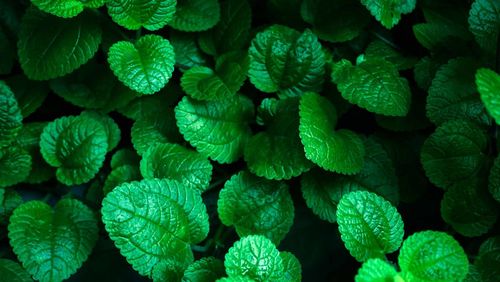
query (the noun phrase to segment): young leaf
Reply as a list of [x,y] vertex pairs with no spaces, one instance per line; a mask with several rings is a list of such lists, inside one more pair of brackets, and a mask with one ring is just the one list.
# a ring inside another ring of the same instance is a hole
[[133,44],[127,41],[121,41],[112,45],[108,54],[108,62],[115,75],[128,87],[133,90],[143,94],[154,94],[160,90],[167,84],[171,77],[174,69],[175,59],[174,49],[168,40],[156,35],[147,35],[142,37]]
[[477,0],[472,4],[468,21],[469,23],[469,29],[473,34],[476,40],[481,47],[493,56],[497,52],[499,36],[500,36],[500,4],[498,1],[486,0]]
[[467,257],[464,251],[457,241],[452,237],[444,232],[430,231],[423,231],[414,234],[407,238],[402,245],[398,259],[399,265],[402,271],[404,281],[462,281],[466,276],[468,272],[469,264]]
[[381,58],[371,58],[363,60],[354,67],[349,61],[344,59],[334,64],[331,75],[332,81],[336,84],[339,91],[345,99],[354,104],[371,112],[389,116],[406,116],[409,110],[411,99],[411,92],[406,79],[400,76],[395,65]]
[[288,98],[283,100],[269,99],[264,100],[259,108],[258,120],[260,119],[262,123],[266,125],[266,130],[255,135],[249,140],[245,147],[244,154],[244,158],[250,171],[259,176],[276,180],[289,179],[309,170],[313,165],[305,156],[303,147],[300,141],[298,129],[299,125],[299,98]]
[[432,134],[428,138],[422,146],[421,155],[421,161],[426,174],[430,181],[438,187],[445,189],[454,183],[471,178],[476,175],[487,159],[486,151],[488,143],[486,132],[470,121],[455,120],[443,124]]
[[38,201],[31,201],[23,204],[16,209],[10,219],[8,230],[9,239],[15,253],[27,271],[38,281],[61,281],[67,279],[80,267],[90,254],[98,238],[97,220],[93,212],[86,206],[77,200],[73,199],[64,199],[59,201],[53,209],[48,204]]
[[176,11],[170,24],[171,27],[177,30],[189,32],[204,31],[209,29],[216,25],[220,18],[220,6],[217,0],[177,0],[177,4]]
[[108,0],[106,3],[108,10],[108,12],[112,19],[118,24],[128,29],[135,30],[139,29],[143,27],[148,30],[152,31],[161,29],[171,21],[176,10],[177,0],[149,0],[145,1],[141,0]]
[[299,260],[292,253],[288,252],[281,252],[280,255],[282,259],[284,268],[284,276],[283,280],[285,281],[298,282],[302,281],[302,268]]
[[265,236],[277,245],[285,236],[289,231],[293,223],[294,217],[294,208],[292,199],[288,190],[288,186],[282,182],[275,182],[265,179],[257,177],[247,172],[243,171],[235,175],[225,183],[224,187],[220,192],[217,204],[217,210],[222,223],[228,226],[234,225],[239,236],[241,237],[254,234]]
[[335,172],[346,174],[353,174],[359,172],[363,166],[363,159],[365,154],[365,150],[362,139],[355,133],[349,130],[345,130],[334,131],[337,123],[337,115],[336,110],[332,103],[327,99],[315,93],[310,92],[305,94],[301,98],[299,108],[300,120],[299,133],[305,152],[307,158],[324,169]]
[[29,80],[26,76],[22,75],[16,75],[8,78],[5,82],[11,89],[14,94],[23,117],[26,118],[37,110],[42,104],[49,93],[49,89],[46,83],[37,81]]
[[435,124],[439,126],[447,121],[459,119],[464,119],[473,121],[479,124],[489,125],[491,123],[484,106],[477,94],[476,86],[474,82],[476,70],[478,66],[477,60],[469,58],[457,58],[451,60],[437,71],[436,75],[431,84],[427,98],[427,117]]
[[176,125],[175,117],[172,109],[166,110],[162,108],[157,111],[145,114],[143,113],[134,123],[131,130],[131,139],[133,147],[139,155],[143,155],[149,148],[158,143],[171,143],[180,142],[182,138]]
[[401,277],[398,274],[395,268],[387,262],[381,259],[376,258],[370,259],[363,263],[362,267],[358,271],[355,277],[355,282],[379,282],[394,281],[396,282],[403,281]]
[[142,275],[151,277],[155,269],[170,260],[176,261],[186,267],[194,260],[190,245],[198,243],[207,237],[209,227],[207,210],[199,193],[174,180],[160,179],[151,179],[138,182],[125,183],[115,188],[104,198],[102,206],[102,219],[111,238],[122,254],[133,267],[137,271]]
[[197,101],[185,96],[175,109],[175,115],[179,129],[184,138],[203,155],[208,157],[220,163],[231,163],[237,160],[241,156],[244,144],[246,143],[251,133],[248,123],[253,117],[253,104],[249,99],[241,95],[238,95],[233,98],[219,101]]
[[479,252],[475,260],[474,265],[480,275],[481,281],[486,282],[493,282],[498,279],[500,273],[500,269],[497,267],[500,263],[500,236],[495,236],[497,237],[492,237],[483,242],[479,248]]
[[28,152],[20,147],[16,146],[8,146],[10,147],[0,148],[0,187],[6,187],[14,185],[19,183],[25,180],[29,176],[32,166],[32,159]]
[[402,14],[406,14],[410,13],[415,9],[417,0],[361,0],[361,2],[380,23],[386,28],[390,29],[396,25],[400,20]]
[[20,109],[18,103],[14,94],[8,85],[4,82],[0,80],[0,148],[7,146],[12,142],[17,135],[22,126],[22,121],[23,117]]
[[400,246],[404,236],[403,223],[401,216],[396,209],[391,204],[383,198],[373,193],[365,191],[355,191],[343,196],[338,205],[336,214],[342,241],[353,257],[357,260],[361,262],[365,261],[371,258],[380,258],[389,253],[396,251]]
[[102,188],[103,193],[104,197],[116,187],[124,183],[141,180],[142,178],[141,173],[137,165],[132,165],[126,164],[113,169],[107,177]]
[[208,187],[211,179],[212,171],[212,166],[208,159],[204,158],[201,154],[176,144],[160,143],[149,148],[144,154],[140,163],[140,170],[142,175],[145,179],[162,178],[166,178],[178,181],[184,185],[203,193]]
[[116,151],[113,155],[110,162],[111,169],[115,169],[121,166],[127,165],[138,166],[140,161],[140,157],[138,156],[134,150],[128,148],[124,148]]
[[215,281],[219,278],[225,276],[225,271],[223,262],[213,257],[205,257],[199,260],[198,260],[193,263],[185,270],[182,282],[183,281],[190,282],[210,282]]
[[44,129],[41,135],[40,146],[42,155],[46,162],[50,165],[57,168],[56,175],[57,179],[62,183],[68,185],[78,185],[89,181],[95,176],[103,164],[108,146],[108,138],[104,126],[99,122],[89,117],[83,115],[78,117],[72,116],[59,118],[47,125]]
[[0,259],[0,276],[4,281],[17,282],[29,282],[33,281],[29,273],[24,269],[18,263],[11,260],[5,259]]
[[19,61],[23,70],[27,77],[33,80],[47,80],[63,76],[72,72],[90,60],[96,53],[101,42],[102,34],[98,19],[90,12],[84,12],[74,18],[68,19],[64,19],[48,14],[42,12],[35,8],[29,8],[23,18],[19,35],[18,48]]
[[86,7],[91,8],[99,8],[105,4],[106,0],[32,0],[32,3],[44,12],[52,14],[59,17],[67,18],[71,18],[76,16],[82,12]]
[[235,276],[244,276],[259,282],[267,281],[271,282],[276,281],[281,281],[284,274],[284,268],[283,261],[277,248],[270,240],[263,236],[257,235],[251,235],[242,238],[231,247],[225,257],[224,265],[227,273],[230,277]]
[[295,30],[281,25],[273,25],[256,35],[251,44],[249,51],[250,61],[249,76],[250,80],[255,87],[261,91],[268,93],[279,92],[279,95],[285,97],[292,97],[299,96],[303,93],[309,91],[320,91],[322,87],[325,70],[325,60],[321,45],[315,35],[308,29],[302,34]]
[[479,92],[481,99],[485,106],[488,112],[495,120],[497,124],[500,124],[500,75],[490,69],[482,68],[477,71],[475,76],[477,88]]

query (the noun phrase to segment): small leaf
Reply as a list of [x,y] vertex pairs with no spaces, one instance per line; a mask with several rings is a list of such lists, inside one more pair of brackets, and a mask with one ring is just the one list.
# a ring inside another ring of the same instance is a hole
[[97,220],[93,212],[85,205],[74,199],[64,199],[59,201],[53,209],[44,202],[36,201],[27,202],[15,209],[8,226],[10,243],[14,252],[22,263],[25,269],[38,281],[61,281],[67,279],[80,267],[90,254],[98,238]]
[[[396,281],[394,282],[402,281],[402,278],[400,278],[395,268],[387,262],[381,259],[376,258],[374,259],[370,259],[363,263],[362,267],[358,271],[357,275],[355,277],[355,282],[377,282]],[[398,278],[395,277],[399,277],[399,281]]]
[[349,251],[354,258],[361,262],[365,261],[371,258],[380,258],[389,253],[396,251],[400,246],[404,236],[403,223],[401,216],[396,209],[387,201],[381,197],[373,193],[365,191],[356,191],[343,196],[337,207],[337,220],[342,240]]
[[6,83],[0,80],[0,148],[7,146],[12,142],[17,135],[20,130],[21,130],[23,117],[17,101],[12,91]]
[[32,3],[44,12],[52,14],[56,16],[66,18],[70,18],[76,16],[82,12],[86,7],[91,8],[99,8],[105,4],[106,0],[32,0]]
[[284,274],[284,268],[283,261],[277,248],[270,240],[263,236],[255,235],[251,235],[242,238],[231,247],[225,257],[224,265],[227,273],[230,277],[237,276],[244,276],[259,282],[268,281],[281,281]]
[[497,124],[500,124],[500,75],[493,71],[489,69],[481,68],[476,73],[476,83],[481,99],[485,106],[488,112],[495,120]]
[[119,80],[131,89],[143,94],[153,94],[159,91],[167,84],[171,77],[174,69],[175,59],[174,49],[168,40],[156,35],[147,35],[142,37],[133,44],[127,41],[121,41],[112,45],[108,54],[108,62],[112,70]]
[[212,171],[212,166],[208,159],[204,158],[201,154],[176,144],[160,143],[149,148],[144,154],[140,163],[140,168],[142,176],[146,179],[161,178],[166,178],[178,181],[186,186],[194,189],[201,193],[207,190],[211,179]]
[[423,231],[414,234],[407,238],[402,245],[398,259],[399,265],[402,271],[404,281],[462,281],[466,276],[468,272],[469,264],[467,257],[464,251],[457,241],[452,237],[444,232],[430,231]]
[[171,21],[176,11],[177,0],[149,0],[145,1],[141,0],[108,0],[106,3],[108,9],[108,13],[116,23],[128,29],[135,30],[139,29],[143,27],[148,30],[152,31],[161,29]]
[[170,24],[171,27],[177,30],[188,32],[204,31],[209,29],[216,25],[220,18],[220,7],[217,0],[177,0],[177,4],[176,11]]
[[386,28],[390,29],[396,25],[400,20],[402,14],[409,14],[415,9],[417,0],[361,0],[361,2],[380,23]]
[[294,217],[294,208],[292,199],[288,190],[288,186],[282,182],[275,182],[265,179],[257,177],[247,172],[243,171],[235,175],[225,183],[224,187],[220,192],[217,204],[217,210],[222,223],[228,226],[234,225],[239,236],[242,237],[253,234],[258,235],[264,235],[277,245],[285,236],[289,231],[293,223]]
[[15,282],[29,282],[33,281],[31,277],[27,271],[21,267],[18,263],[11,260],[5,259],[0,259],[0,276],[4,281]]
[[211,282],[215,281],[219,278],[225,276],[225,271],[223,262],[213,257],[205,257],[196,261],[189,266],[184,272],[183,281],[190,282]]

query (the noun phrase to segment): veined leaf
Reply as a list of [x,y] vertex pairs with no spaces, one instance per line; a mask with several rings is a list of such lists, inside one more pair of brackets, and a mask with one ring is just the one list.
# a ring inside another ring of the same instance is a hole
[[105,196],[115,188],[124,183],[141,180],[142,178],[138,165],[132,165],[126,164],[113,169],[107,177],[102,188],[103,194]]
[[402,14],[406,14],[410,13],[415,9],[417,0],[361,0],[361,2],[380,23],[385,27],[389,29],[393,27],[398,23],[400,19]]
[[113,20],[120,25],[128,29],[135,30],[139,29],[143,27],[148,30],[154,31],[162,28],[171,21],[176,11],[177,0],[149,0],[145,1],[141,0],[108,0],[106,3],[109,14]]
[[22,121],[23,117],[15,96],[9,86],[4,82],[0,80],[0,148],[7,146],[12,142],[17,135],[22,126]]
[[283,280],[285,281],[298,282],[302,281],[302,267],[299,260],[292,253],[288,252],[280,252],[280,255],[282,259],[284,268],[284,272],[285,272]]
[[5,280],[3,281],[16,282],[29,282],[33,281],[29,273],[24,269],[17,263],[11,260],[5,259],[0,259],[0,277]]
[[172,109],[166,110],[162,108],[155,112],[144,114],[136,120],[131,129],[131,139],[133,147],[139,155],[143,155],[149,148],[158,143],[171,143],[180,142],[182,138],[176,125],[175,117]]
[[86,7],[91,8],[99,8],[105,4],[106,0],[32,0],[32,3],[44,12],[52,14],[56,16],[66,18],[70,18],[76,16],[82,12]]
[[14,185],[19,183],[23,181],[28,177],[32,167],[32,159],[28,152],[21,148],[17,146],[8,146],[10,147],[0,148],[0,187],[6,187]]
[[23,117],[26,118],[37,110],[42,104],[49,93],[49,89],[46,83],[37,81],[29,80],[26,76],[22,75],[16,75],[8,78],[5,82],[11,89],[14,94]]
[[489,69],[482,68],[477,71],[475,76],[477,88],[479,92],[482,101],[487,110],[495,120],[497,124],[500,124],[500,75],[493,71]]
[[493,282],[499,277],[500,273],[498,266],[500,262],[500,236],[489,238],[482,243],[479,249],[479,252],[475,260],[474,265],[478,272],[480,276],[480,281],[487,282]]
[[376,258],[374,259],[370,259],[363,263],[362,267],[358,271],[357,275],[355,277],[355,282],[381,282],[392,281],[396,282],[403,281],[401,277],[398,274],[395,268],[387,262],[381,259]]
[[469,23],[469,30],[473,33],[476,40],[481,47],[492,55],[493,55],[497,52],[499,36],[500,36],[500,2],[493,0],[477,0],[472,4],[468,21]]
[[196,261],[189,266],[184,272],[183,281],[190,282],[211,282],[215,281],[219,278],[225,276],[225,271],[223,262],[213,257],[205,257]]
[[209,29],[216,25],[220,19],[220,6],[217,0],[177,0],[176,11],[170,24],[171,27],[177,30],[189,32],[204,31]]

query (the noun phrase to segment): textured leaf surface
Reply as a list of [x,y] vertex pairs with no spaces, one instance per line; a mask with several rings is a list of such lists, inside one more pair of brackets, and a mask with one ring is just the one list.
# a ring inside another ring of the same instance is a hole
[[190,246],[203,240],[208,235],[208,215],[199,193],[173,180],[165,180],[152,179],[122,184],[114,189],[104,198],[102,212],[104,225],[111,238],[122,254],[133,267],[137,271],[142,275],[152,276],[155,267],[168,260],[176,260],[181,264],[190,264],[193,260],[193,255]]
[[289,98],[284,100],[268,99],[264,100],[259,108],[258,119],[261,123],[266,125],[266,130],[255,135],[250,139],[245,148],[244,154],[244,158],[250,171],[256,175],[270,179],[278,180],[287,179],[297,176],[311,168],[313,164],[305,157],[303,146],[300,141],[298,130],[299,124],[299,98]]
[[13,76],[7,79],[6,82],[10,87],[15,96],[22,114],[25,118],[35,112],[42,104],[49,93],[49,89],[46,83],[37,81],[29,80],[26,76],[22,75],[16,75],[18,76]]
[[383,59],[377,58],[369,58],[354,66],[348,61],[344,59],[333,65],[332,74],[332,81],[336,84],[339,91],[345,99],[354,104],[371,112],[389,116],[405,116],[409,111],[411,99],[411,93],[406,79],[400,76],[395,65]]
[[201,154],[176,144],[159,143],[153,146],[148,149],[143,156],[140,165],[141,174],[145,179],[162,178],[166,178],[176,180],[183,184],[200,192],[204,192],[208,187],[211,179],[212,171],[212,166],[208,159],[204,158]]
[[288,252],[281,252],[280,255],[282,259],[284,268],[284,275],[283,280],[286,281],[298,282],[302,281],[302,268],[300,262],[292,253]]
[[177,4],[176,11],[170,24],[171,27],[177,30],[189,32],[204,31],[209,29],[216,25],[220,19],[220,6],[217,0],[177,0]]
[[92,13],[88,12],[84,12],[76,17],[69,19],[63,19],[52,15],[46,14],[34,8],[30,8],[23,18],[19,35],[18,48],[19,61],[23,70],[27,77],[33,80],[47,80],[63,76],[72,72],[91,59],[97,51],[102,39],[102,32],[98,21]]
[[7,225],[10,217],[14,209],[16,208],[23,203],[23,200],[19,194],[15,191],[11,189],[6,189],[0,188],[0,224],[5,225]]
[[207,59],[201,51],[197,44],[198,35],[190,33],[180,32],[171,31],[169,39],[174,49],[175,53],[176,65],[181,71],[185,71],[193,67],[198,66],[205,66],[207,63]]
[[301,141],[304,146],[306,157],[324,169],[335,172],[347,174],[353,174],[359,172],[363,166],[363,159],[365,154],[365,150],[362,139],[355,133],[349,130],[344,130],[334,131],[337,124],[337,116],[336,109],[330,101],[323,97],[315,93],[310,92],[303,95],[300,100],[299,111],[300,118],[299,133]]
[[94,8],[98,8],[104,5],[106,0],[32,0],[31,2],[41,10],[59,17],[70,18],[76,16],[82,12],[85,7]]
[[258,235],[264,235],[276,244],[282,240],[289,231],[293,223],[294,217],[294,208],[292,199],[288,190],[288,186],[282,182],[275,182],[255,176],[247,172],[240,172],[225,183],[224,187],[220,192],[217,206],[217,210],[222,223],[228,226],[234,225],[239,236],[242,237],[253,234]]
[[116,187],[124,183],[141,180],[142,178],[138,165],[130,165],[126,164],[113,169],[107,177],[102,188],[104,196],[110,192]]
[[141,0],[108,0],[106,4],[108,9],[108,13],[115,22],[128,29],[135,30],[139,29],[143,27],[148,30],[157,30],[163,27],[172,20],[173,16],[176,11],[177,0],[149,0],[145,1]]
[[477,60],[468,58],[459,58],[451,60],[437,71],[436,75],[431,84],[427,98],[427,116],[433,123],[439,126],[447,121],[458,119],[465,119],[473,121],[480,124],[490,124],[489,118],[486,112],[485,107],[478,95],[475,83],[474,84],[476,70],[478,66]]
[[183,281],[190,282],[213,282],[222,277],[225,276],[225,271],[223,262],[213,257],[205,257],[196,261],[189,266],[184,272]]
[[17,146],[8,146],[10,147],[0,148],[0,187],[6,187],[14,185],[19,183],[23,181],[28,177],[31,170],[32,164],[32,159],[28,152],[21,148]]
[[9,145],[14,139],[18,133],[22,126],[22,121],[23,117],[15,96],[9,86],[4,82],[0,80],[0,148]]
[[56,176],[59,181],[67,185],[73,185],[87,182],[94,177],[102,166],[104,161],[108,146],[107,142],[108,138],[105,129],[101,123],[91,118],[83,116],[71,116],[59,118],[55,120],[45,127],[42,133],[40,143],[41,152],[43,157],[48,164],[57,168]]
[[464,251],[457,241],[452,237],[444,232],[430,231],[423,231],[414,234],[405,240],[399,254],[398,261],[405,281],[462,281],[468,273],[469,262]]
[[186,97],[179,103],[175,110],[177,125],[184,138],[203,155],[208,157],[220,163],[231,163],[237,160],[241,156],[244,144],[246,143],[251,133],[248,123],[253,117],[253,107],[252,103],[248,98],[239,95],[234,98],[215,102],[209,101],[199,101]]
[[369,59],[370,58],[382,58],[392,63],[400,70],[410,69],[416,64],[417,60],[415,57],[407,57],[400,53],[388,44],[381,40],[373,40],[367,47],[365,51],[365,57]]
[[500,263],[500,236],[495,236],[497,237],[492,237],[483,242],[479,248],[479,252],[476,258],[474,265],[479,273],[481,280],[479,281],[489,282],[493,282],[498,279],[500,273],[500,269],[497,267]]
[[145,94],[152,94],[157,92],[163,88],[171,78],[175,62],[175,55],[173,47],[168,40],[156,35],[147,35],[142,37],[133,44],[127,41],[121,41],[116,43],[111,46],[108,56],[108,62],[111,68],[120,81],[133,90]]
[[264,281],[280,281],[284,274],[284,268],[283,261],[277,248],[270,240],[263,236],[255,235],[251,235],[242,238],[231,247],[225,257],[224,265],[229,276],[244,276],[259,282]]
[[497,52],[499,36],[500,36],[500,2],[493,0],[477,0],[472,4],[468,21],[470,30],[481,47],[488,52],[493,55]]
[[256,36],[252,41],[249,51],[250,61],[249,78],[256,88],[263,92],[269,93],[280,92],[280,95],[287,97],[299,96],[306,91],[317,91],[321,90],[325,71],[325,59],[319,42],[316,36],[308,29],[302,34],[295,30],[281,25],[274,25],[259,33]]
[[111,168],[114,169],[124,165],[139,165],[140,159],[140,158],[136,153],[135,151],[129,148],[124,148],[117,150],[113,155],[110,162],[110,164]]
[[380,23],[385,27],[389,29],[393,27],[398,23],[401,18],[401,15],[411,13],[415,9],[417,0],[361,0],[361,2]]
[[485,106],[488,112],[495,120],[497,124],[500,124],[500,75],[493,71],[489,69],[481,68],[476,73],[476,83],[481,99]]
[[104,129],[106,133],[108,146],[107,149],[108,152],[116,148],[121,139],[121,131],[118,125],[110,116],[94,111],[85,111],[79,116],[92,119],[97,122],[101,124]]
[[337,220],[342,241],[353,257],[360,262],[365,261],[371,258],[380,258],[389,253],[396,251],[400,246],[404,236],[403,223],[401,216],[396,209],[387,201],[381,197],[373,193],[364,191],[356,191],[343,196],[337,207]]
[[44,202],[36,201],[31,201],[17,207],[10,219],[10,223],[8,227],[10,243],[15,253],[25,268],[37,281],[61,281],[66,279],[79,269],[91,252],[96,242],[98,235],[97,221],[93,212],[79,201],[72,199],[64,199],[59,201],[53,209]]
[[398,281],[402,280],[396,280],[396,277],[398,274],[394,267],[387,262],[381,259],[376,258],[374,259],[370,259],[363,263],[362,267],[358,271],[357,275],[355,277],[355,282],[375,282]]
[[439,127],[425,142],[421,151],[421,161],[426,174],[430,181],[438,187],[445,189],[453,183],[473,177],[483,165],[487,157],[485,153],[488,142],[486,132],[471,122],[457,120],[448,122]]
[[19,264],[11,260],[5,259],[0,259],[0,277],[5,280],[3,281],[16,282],[29,282],[33,281],[28,272],[22,268]]
[[[138,118],[133,125],[131,131],[131,138],[133,146],[139,155],[143,154],[151,147],[157,143],[171,143],[180,142],[182,138],[177,127],[174,114],[172,110],[167,110],[163,109],[158,109],[159,111],[146,114]],[[142,113],[145,109],[139,109]]]

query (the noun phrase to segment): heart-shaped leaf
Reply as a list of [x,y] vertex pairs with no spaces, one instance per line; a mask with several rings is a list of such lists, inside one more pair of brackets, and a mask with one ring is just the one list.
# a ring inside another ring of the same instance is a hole
[[168,83],[174,69],[175,59],[174,49],[168,40],[156,35],[147,35],[142,37],[134,44],[127,41],[121,41],[112,45],[109,51],[108,60],[110,67],[118,78],[122,82],[131,89],[144,94],[152,94],[162,89]]
[[93,212],[85,205],[74,199],[62,199],[53,209],[46,203],[39,201],[30,201],[18,207],[11,216],[8,228],[10,242],[14,252],[22,263],[24,268],[38,281],[61,281],[71,276],[83,263],[91,252],[97,240],[98,234],[97,220]]

